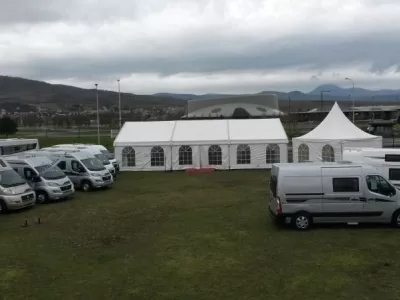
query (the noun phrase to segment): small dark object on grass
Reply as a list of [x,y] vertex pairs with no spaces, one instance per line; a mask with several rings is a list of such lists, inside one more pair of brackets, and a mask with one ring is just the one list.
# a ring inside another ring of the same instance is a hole
[[386,267],[388,267],[392,265],[388,262],[385,262],[384,265]]
[[37,219],[37,224],[41,224],[41,220],[39,216]]
[[25,220],[23,225],[21,226],[24,227],[28,227],[28,223],[27,220]]

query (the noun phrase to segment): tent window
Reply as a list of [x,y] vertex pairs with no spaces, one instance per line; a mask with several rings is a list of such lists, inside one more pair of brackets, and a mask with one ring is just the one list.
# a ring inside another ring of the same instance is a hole
[[307,145],[303,144],[301,144],[298,149],[298,162],[302,162],[309,161],[309,147]]
[[135,167],[135,150],[131,147],[124,147],[122,151],[122,165],[125,167]]
[[280,161],[280,149],[279,145],[273,144],[272,145],[268,145],[266,148],[266,164],[270,164],[279,163]]
[[222,152],[221,147],[220,147],[217,145],[211,145],[208,151],[208,155],[209,165],[222,165]]
[[335,155],[333,147],[330,145],[325,145],[322,149],[322,161],[325,162],[334,162],[335,160]]
[[251,162],[251,151],[249,146],[247,145],[239,145],[237,148],[237,164],[250,164]]
[[151,149],[151,166],[154,167],[160,166],[164,166],[165,161],[164,150],[160,146],[156,146]]
[[192,148],[189,146],[181,146],[179,149],[179,165],[191,165],[193,164],[192,153]]

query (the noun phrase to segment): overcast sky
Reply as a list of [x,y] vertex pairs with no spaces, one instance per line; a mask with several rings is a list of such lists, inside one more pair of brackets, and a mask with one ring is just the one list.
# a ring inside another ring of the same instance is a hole
[[345,87],[351,87],[344,77],[351,77],[358,87],[374,89],[387,88],[400,88],[400,0],[142,0],[130,1],[96,0],[0,0],[0,74],[24,77],[91,88],[96,81],[102,89],[117,89],[116,78],[121,78],[122,91],[144,94],[163,92],[188,93],[253,93],[265,90],[279,90],[283,91],[300,90],[306,92],[321,84],[330,83]]

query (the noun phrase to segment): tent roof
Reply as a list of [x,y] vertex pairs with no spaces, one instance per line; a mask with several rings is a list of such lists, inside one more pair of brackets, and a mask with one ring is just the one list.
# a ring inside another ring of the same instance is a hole
[[221,142],[227,143],[229,140],[229,136],[227,124],[227,120],[192,120],[188,121],[176,121],[176,125],[172,140],[174,144],[184,144],[182,143],[199,144]]
[[315,128],[311,131],[304,135],[295,139],[303,141],[340,140],[366,140],[381,139],[381,137],[372,135],[365,132],[360,129],[351,122],[343,113],[339,107],[337,103],[335,103],[331,110],[324,120]]
[[195,145],[220,143],[287,143],[288,139],[280,119],[243,119],[239,120],[232,119],[228,120],[190,120],[168,121],[136,122],[126,122],[120,131],[114,142],[114,146],[147,145],[172,145],[170,144],[181,145],[188,144]]
[[133,144],[151,145],[157,142],[159,145],[170,144],[172,138],[173,130],[175,125],[175,121],[149,121],[145,122],[125,122],[119,133],[114,141],[114,145],[123,146],[128,146]]
[[230,139],[231,143],[265,143],[266,140],[269,143],[287,143],[288,141],[287,135],[279,118],[274,119],[246,119],[236,120],[234,119],[228,120],[228,123],[230,135]]

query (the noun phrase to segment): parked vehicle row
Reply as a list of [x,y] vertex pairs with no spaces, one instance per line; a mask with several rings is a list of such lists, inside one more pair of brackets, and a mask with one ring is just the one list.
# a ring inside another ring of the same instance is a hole
[[63,199],[70,197],[74,194],[76,189],[80,189],[85,192],[95,189],[107,188],[112,186],[117,175],[115,166],[119,167],[118,163],[109,161],[111,154],[104,152],[103,146],[91,145],[72,145],[57,145],[47,148],[30,150],[20,151],[16,151],[11,155],[3,155],[0,159],[0,213],[9,210],[20,209],[25,207],[32,206],[36,203],[41,203]]

